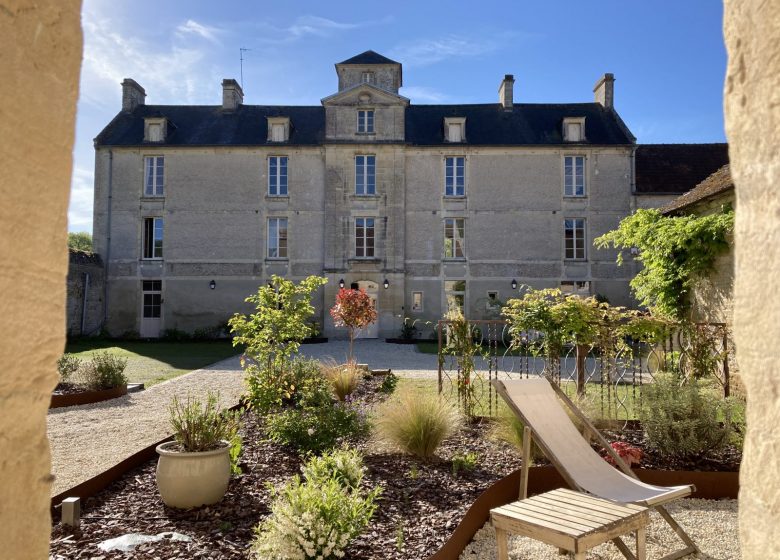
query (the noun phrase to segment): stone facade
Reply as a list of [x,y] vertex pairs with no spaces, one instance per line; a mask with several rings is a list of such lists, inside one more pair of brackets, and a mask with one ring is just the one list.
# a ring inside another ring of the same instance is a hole
[[67,283],[67,333],[69,337],[85,336],[93,334],[99,330],[103,322],[105,309],[103,304],[105,283],[104,284],[105,270],[104,265],[99,255],[70,249]]
[[[595,250],[591,240],[613,228],[636,207],[647,204],[634,193],[634,139],[612,106],[614,77],[607,75],[595,87],[596,102],[565,106],[520,104],[511,94],[512,75],[502,78],[498,104],[415,106],[397,92],[402,84],[401,65],[369,51],[336,65],[340,91],[323,99],[321,108],[243,106],[234,80],[225,80],[222,108],[145,107],[141,87],[130,79],[123,83],[131,104],[96,138],[94,244],[108,265],[108,331],[115,335],[137,330],[144,336],[169,328],[191,331],[221,323],[235,312],[249,310],[242,300],[275,273],[297,281],[310,274],[325,275],[330,282],[316,295],[317,318],[327,336],[343,336],[326,313],[340,284],[369,286],[378,308],[378,327],[368,336],[397,337],[404,317],[435,323],[447,311],[450,282],[465,282],[464,311],[471,319],[495,316],[489,300],[516,297],[524,285],[540,288],[585,283],[587,293],[604,295],[614,304],[631,305],[628,283],[635,272],[633,263],[617,268],[614,250]],[[145,219],[163,218],[164,258],[144,259]],[[287,219],[288,258],[268,258],[269,219]],[[584,219],[585,253],[566,259],[564,223],[573,218]],[[583,157],[584,196],[566,195],[564,181],[566,156]],[[145,193],[145,159],[155,156],[164,157],[164,196]],[[143,293],[144,282],[159,281],[160,316],[150,330],[144,326],[144,298],[158,297]],[[270,157],[287,157],[287,193],[269,194]],[[142,118],[147,123],[166,119],[168,137],[161,143],[133,137]],[[447,158],[463,158],[464,193],[446,193]],[[356,230],[368,218],[374,225],[374,255],[357,255]],[[445,228],[456,223],[465,233],[460,254],[446,254]],[[373,192],[360,192],[357,161],[372,156]],[[564,129],[569,120],[582,125],[583,138],[571,140]],[[372,128],[360,123],[361,111],[371,111]],[[276,123],[284,123],[274,141]]]

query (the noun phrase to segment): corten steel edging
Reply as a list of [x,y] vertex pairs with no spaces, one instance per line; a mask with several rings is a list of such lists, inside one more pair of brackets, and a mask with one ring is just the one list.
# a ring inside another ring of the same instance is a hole
[[[173,440],[173,436],[168,436],[136,452],[103,472],[56,495],[51,498],[51,505],[52,519],[57,519],[56,509],[66,497],[78,497],[83,500],[96,494],[110,485],[131,470],[140,466],[156,457],[156,447],[163,443]],[[230,411],[235,411],[245,406],[245,403],[241,402],[229,408]]]
[[82,405],[105,401],[123,396],[127,394],[127,384],[109,389],[96,391],[89,391],[77,393],[60,395],[52,395],[49,409]]
[[[489,513],[492,508],[507,504],[518,499],[520,479],[520,468],[490,486],[477,499],[468,510],[448,540],[437,552],[430,556],[427,560],[450,560],[458,558],[477,532],[489,518]],[[739,487],[739,472],[669,471],[635,469],[634,471],[642,482],[668,486],[677,485],[694,484],[697,490],[690,497],[708,499],[737,498]],[[529,496],[568,486],[554,466],[541,466],[529,468],[528,492]]]

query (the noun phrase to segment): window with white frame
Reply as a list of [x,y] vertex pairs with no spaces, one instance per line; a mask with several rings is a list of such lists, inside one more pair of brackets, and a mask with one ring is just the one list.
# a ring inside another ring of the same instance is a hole
[[375,256],[375,218],[371,217],[359,217],[355,219],[355,256],[358,258],[370,258]]
[[589,295],[590,291],[590,282],[586,281],[560,281],[560,289],[562,293],[569,294],[580,295],[585,296]]
[[447,142],[459,143],[464,141],[465,135],[465,117],[444,117],[445,134],[445,138]]
[[291,124],[289,117],[279,116],[275,117],[267,117],[268,129],[268,141],[276,143],[281,142],[285,142],[289,140]]
[[375,176],[375,155],[357,155],[355,158],[355,195],[374,195],[376,191]]
[[575,118],[565,118],[563,121],[563,135],[564,141],[571,142],[582,142],[584,139],[585,121],[585,117],[579,117]]
[[268,158],[268,194],[271,196],[287,196],[288,192],[288,156],[272,156]]
[[287,218],[268,218],[267,258],[272,259],[286,259],[288,256],[288,223]]
[[150,217],[144,219],[143,248],[143,259],[163,259],[163,217]]
[[577,155],[568,155],[564,157],[564,196],[571,197],[578,197],[585,196],[586,192],[585,175],[585,156]]
[[375,82],[375,76],[374,72],[366,71],[361,73],[361,82],[364,83],[374,84]]
[[566,218],[564,221],[564,242],[565,240],[564,255],[565,259],[586,259],[585,234],[585,218]]
[[466,284],[466,280],[458,280],[454,281],[444,281],[444,289],[447,309],[448,311],[459,310],[465,317],[465,306]]
[[145,165],[144,196],[150,197],[155,196],[164,196],[164,156],[145,156],[144,161]]
[[374,133],[374,110],[373,109],[369,110],[357,110],[357,133]]
[[423,305],[423,292],[419,291],[414,291],[416,292],[412,292],[412,301],[411,310],[414,312],[421,312],[424,310]]
[[444,220],[444,257],[452,259],[465,257],[464,245],[465,235],[465,218],[448,218]]
[[461,156],[445,157],[445,196],[465,196],[465,157]]

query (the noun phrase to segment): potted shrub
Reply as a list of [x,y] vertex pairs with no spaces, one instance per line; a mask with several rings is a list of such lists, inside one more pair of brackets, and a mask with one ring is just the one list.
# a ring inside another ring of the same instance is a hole
[[183,404],[175,396],[169,409],[171,425],[174,431],[174,440],[158,445],[156,449],[159,459],[156,474],[157,485],[164,503],[169,507],[188,508],[212,504],[220,501],[226,492],[231,472],[231,442],[237,438],[238,414],[222,411],[218,405],[218,396],[209,392],[205,403],[190,397]]

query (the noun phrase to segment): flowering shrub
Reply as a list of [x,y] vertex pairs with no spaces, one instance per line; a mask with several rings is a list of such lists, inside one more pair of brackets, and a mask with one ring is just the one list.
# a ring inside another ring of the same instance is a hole
[[[345,557],[345,548],[368,524],[377,506],[375,502],[382,490],[378,487],[367,493],[360,489],[363,473],[362,461],[357,453],[348,451],[337,451],[320,459],[310,459],[303,468],[304,478],[296,476],[279,491],[272,489],[271,515],[256,528],[257,536],[252,549],[256,558],[266,560],[331,560]],[[340,468],[349,463],[350,477],[340,476]]]
[[261,414],[265,414],[276,408],[284,406],[305,407],[313,407],[327,404],[331,401],[329,384],[320,371],[319,361],[297,357],[289,362],[283,369],[275,370],[259,364],[244,365],[248,389],[247,399],[251,406]]
[[269,438],[278,443],[294,447],[300,451],[318,453],[336,446],[344,439],[367,436],[370,431],[370,425],[365,411],[359,406],[348,401],[328,404],[316,407],[296,408],[289,409],[268,416],[266,427]]
[[[610,444],[613,449],[622,460],[630,467],[640,464],[643,456],[642,450],[623,441],[617,441]],[[609,454],[605,458],[607,462],[614,466],[617,464]]]
[[377,313],[372,303],[371,299],[364,290],[356,290],[341,288],[337,294],[335,305],[331,308],[330,313],[336,327],[347,327],[349,335],[349,361],[353,362],[353,343],[356,330],[363,328],[376,321],[377,317]]

